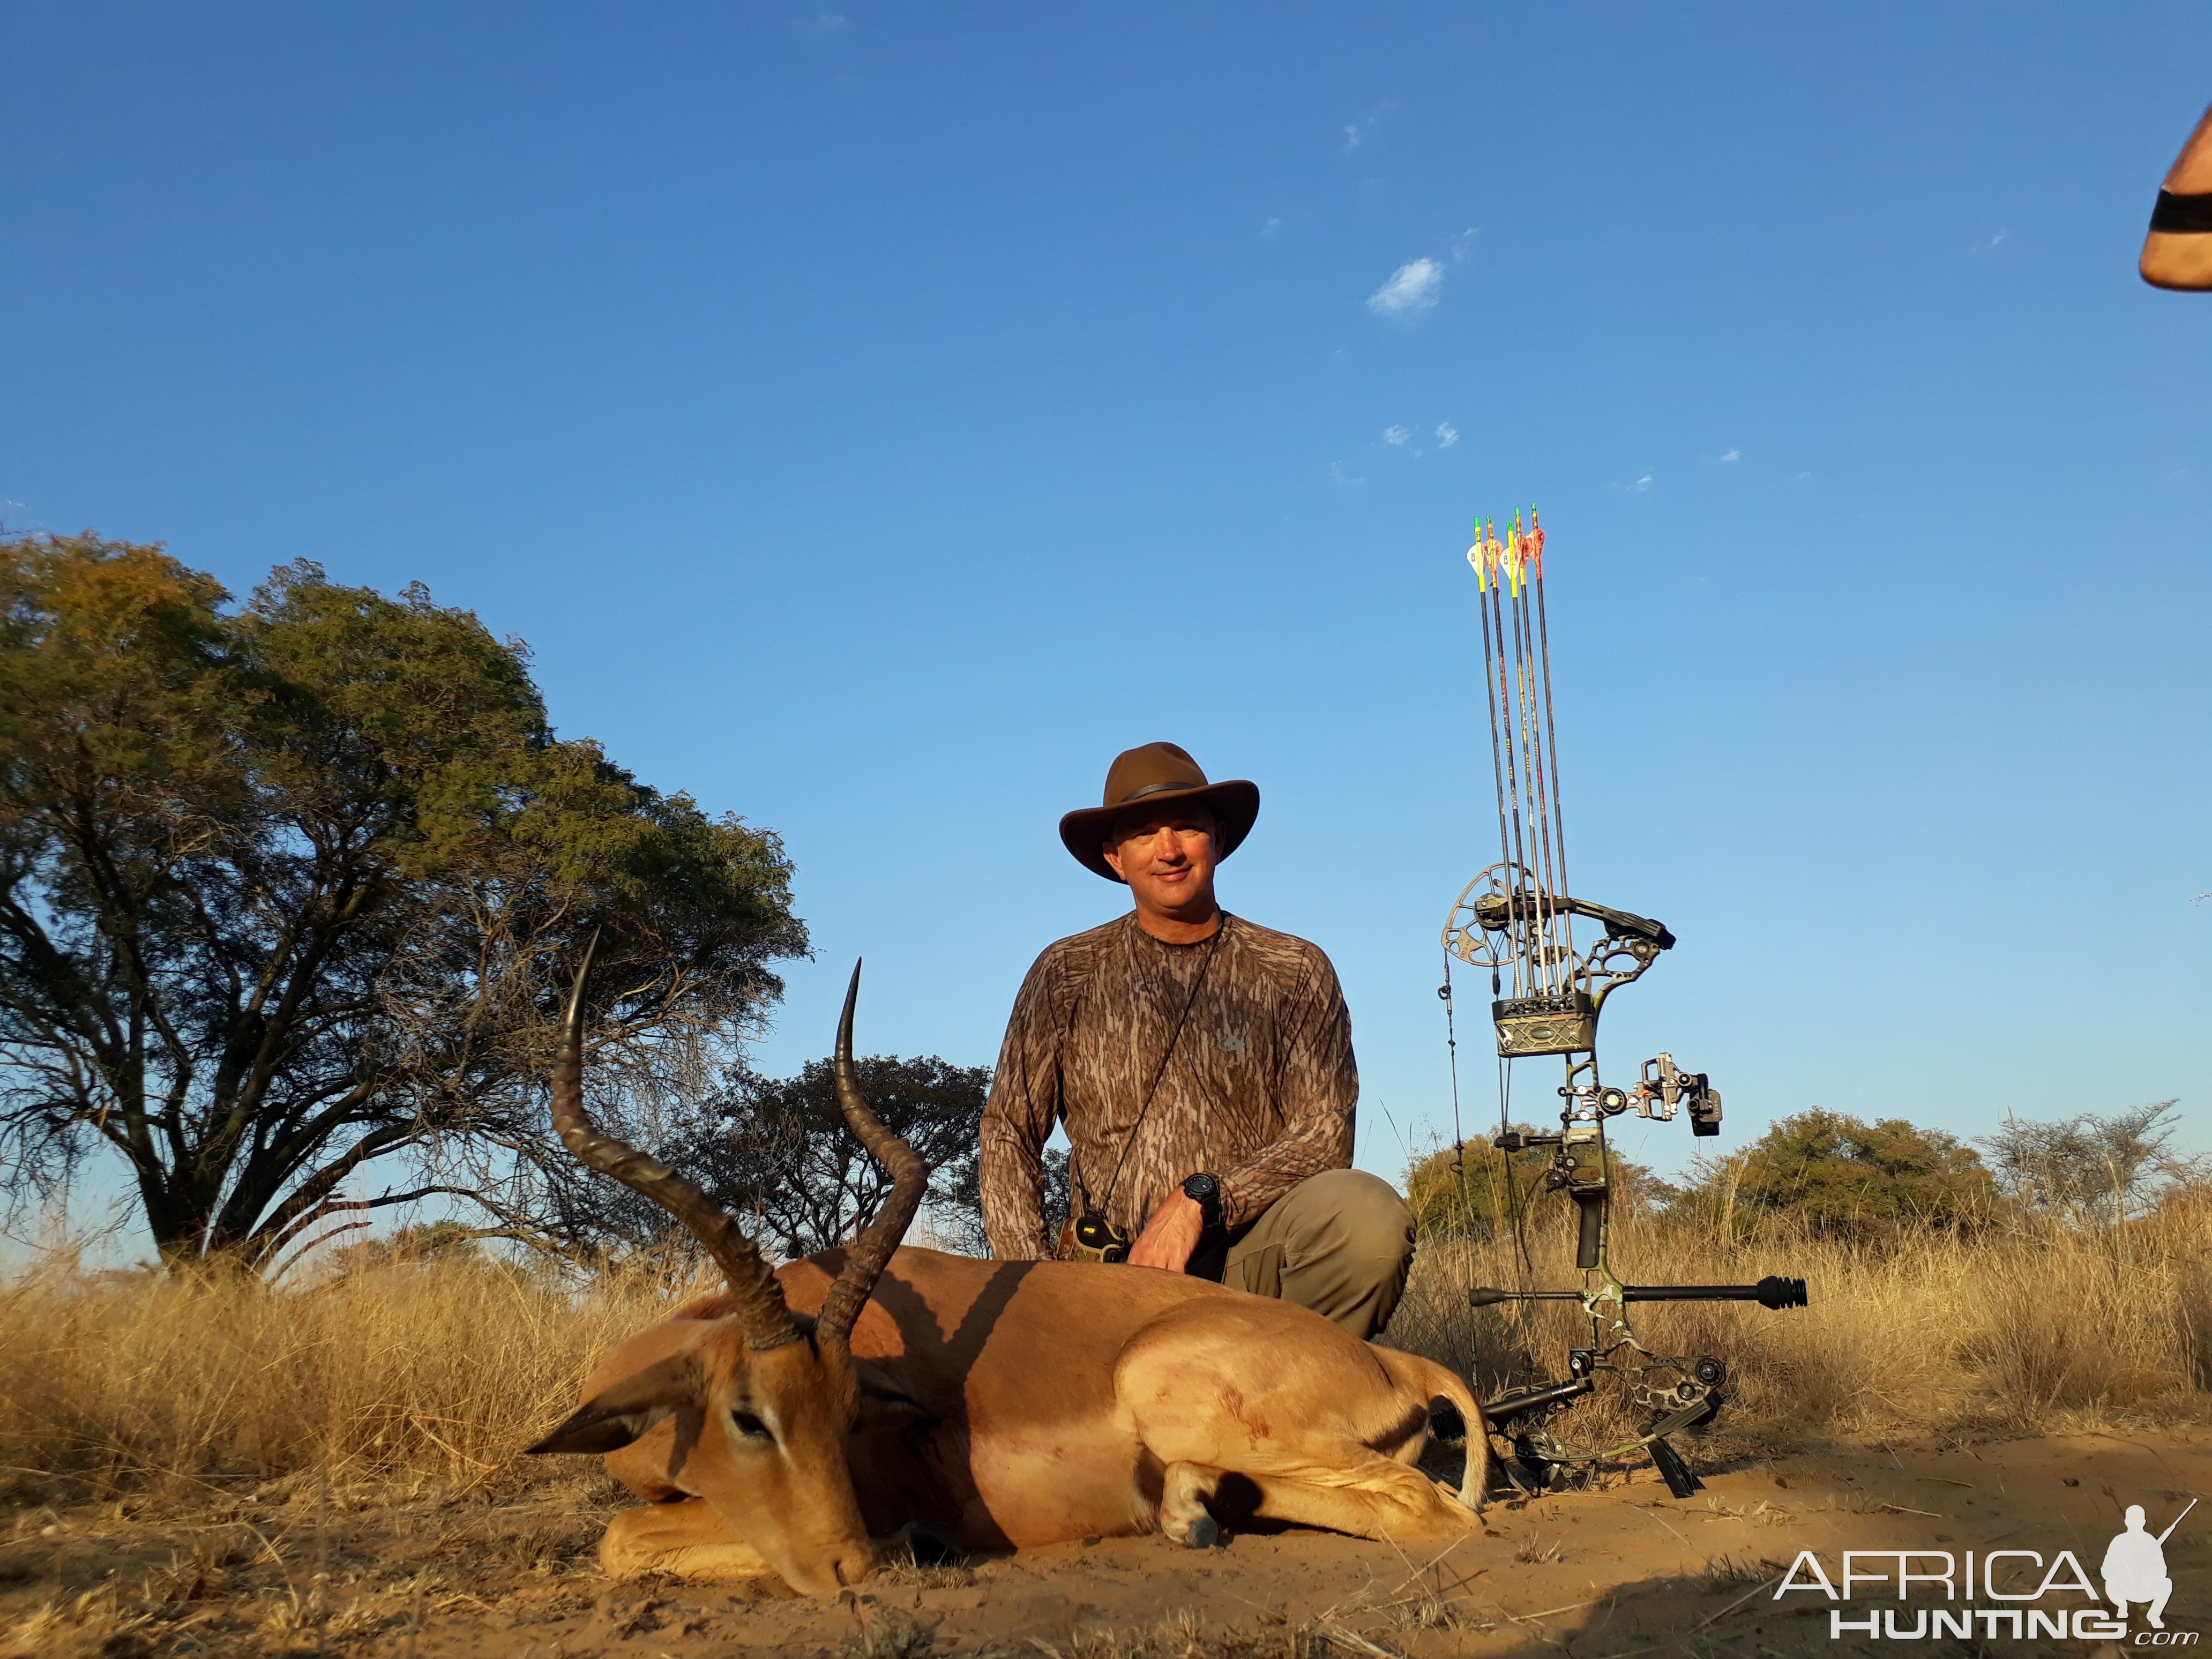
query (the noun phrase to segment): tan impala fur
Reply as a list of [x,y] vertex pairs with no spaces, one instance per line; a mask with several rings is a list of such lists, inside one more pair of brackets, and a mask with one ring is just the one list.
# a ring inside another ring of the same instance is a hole
[[[854,1242],[692,1303],[619,1347],[587,1379],[580,1409],[532,1451],[605,1453],[608,1470],[648,1504],[616,1516],[601,1544],[602,1566],[613,1576],[659,1572],[711,1580],[779,1577],[801,1593],[828,1594],[870,1571],[876,1539],[915,1525],[962,1550],[992,1550],[1156,1529],[1184,1544],[1211,1543],[1220,1528],[1254,1516],[1406,1542],[1472,1531],[1490,1465],[1480,1407],[1462,1378],[1432,1361],[1361,1341],[1310,1310],[1176,1273],[1097,1263],[994,1263],[915,1248],[872,1256],[885,1236],[872,1227]],[[1466,1428],[1467,1473],[1456,1496],[1411,1467],[1428,1443],[1432,1400],[1455,1407]],[[879,1158],[884,1132],[854,1091],[844,1100],[848,1118]],[[771,1329],[759,1312],[763,1291],[788,1308],[788,1325]],[[840,1079],[849,1078],[851,995],[839,1038]],[[671,1173],[639,1158],[637,1186]],[[873,1297],[848,1314],[855,1285],[866,1277]]]

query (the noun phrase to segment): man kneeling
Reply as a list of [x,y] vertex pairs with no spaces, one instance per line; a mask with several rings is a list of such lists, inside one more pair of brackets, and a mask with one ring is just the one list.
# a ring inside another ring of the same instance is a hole
[[[1411,1212],[1385,1181],[1350,1168],[1358,1085],[1348,1015],[1333,966],[1316,945],[1222,912],[1215,900],[1214,866],[1239,846],[1256,818],[1260,792],[1248,781],[1210,784],[1194,761],[1176,744],[1153,744],[1121,754],[1109,771],[1102,806],[1066,814],[1060,838],[1079,863],[1132,890],[1133,912],[1048,946],[1030,969],[1016,1000],[981,1126],[981,1197],[993,1254],[1000,1260],[1088,1255],[1199,1276],[1310,1308],[1364,1340],[1386,1326],[1402,1291],[1414,1243]],[[1043,1220],[1042,1147],[1058,1120],[1070,1139],[1071,1216],[1056,1242]]]

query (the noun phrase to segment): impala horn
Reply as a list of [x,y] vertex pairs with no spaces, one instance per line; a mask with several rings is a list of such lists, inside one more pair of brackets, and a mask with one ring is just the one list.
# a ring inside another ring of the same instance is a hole
[[722,1273],[749,1349],[764,1352],[798,1340],[801,1334],[787,1308],[781,1285],[753,1241],[702,1189],[673,1170],[595,1127],[585,1110],[581,1090],[583,1006],[599,935],[595,933],[583,956],[566,1014],[553,1069],[551,1113],[553,1122],[567,1148],[586,1165],[623,1183],[661,1206],[683,1224],[714,1260]]
[[890,1131],[876,1115],[860,1091],[853,1055],[852,1036],[861,967],[857,961],[837,1030],[835,1074],[841,1111],[855,1136],[892,1177],[892,1189],[874,1219],[859,1231],[847,1249],[847,1263],[823,1303],[816,1328],[817,1343],[845,1352],[853,1327],[892,1255],[915,1218],[927,1187],[929,1169],[906,1140]]

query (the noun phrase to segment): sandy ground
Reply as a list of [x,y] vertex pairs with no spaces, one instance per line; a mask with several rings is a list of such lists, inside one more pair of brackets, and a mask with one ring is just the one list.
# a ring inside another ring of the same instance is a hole
[[[1412,1549],[1306,1532],[1239,1534],[1217,1551],[1188,1552],[1155,1538],[1107,1540],[938,1568],[896,1568],[835,1601],[732,1594],[729,1588],[605,1580],[592,1557],[605,1513],[572,1501],[382,1503],[303,1492],[282,1506],[237,1498],[163,1515],[145,1503],[18,1514],[0,1555],[0,1655],[370,1654],[432,1659],[556,1659],[783,1652],[890,1659],[1016,1654],[1059,1659],[1212,1655],[1564,1655],[1609,1659],[1642,1653],[1713,1655],[1894,1653],[1898,1641],[1830,1634],[1829,1602],[1816,1594],[1772,1595],[1799,1551],[1818,1551],[1832,1577],[1844,1550],[2072,1550],[2094,1575],[2127,1503],[2144,1504],[2155,1531],[2212,1484],[2212,1433],[2166,1430],[1972,1443],[1892,1443],[1719,1458],[1693,1450],[1708,1488],[1678,1502],[1645,1467],[1607,1488],[1492,1505],[1486,1530],[1452,1547]],[[2212,1626],[2212,1503],[2186,1519],[2166,1547],[2175,1592],[2165,1624],[2177,1633]],[[1907,1644],[1922,1654],[2098,1653],[2099,1643],[2012,1638],[1997,1627],[1989,1636]],[[1898,1601],[1869,1602],[1863,1584],[1847,1616]],[[2084,1598],[2056,1593],[2038,1605],[2077,1607]],[[1943,1606],[1939,1587],[1907,1606]]]

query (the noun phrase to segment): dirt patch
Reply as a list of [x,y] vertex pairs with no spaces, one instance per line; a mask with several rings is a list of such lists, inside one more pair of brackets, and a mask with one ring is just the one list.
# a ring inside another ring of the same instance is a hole
[[[1817,1551],[1832,1575],[1845,1551],[2073,1551],[2093,1575],[2128,1503],[2144,1504],[2157,1530],[2193,1495],[2212,1493],[2212,1435],[2170,1430],[2004,1441],[1902,1443],[1746,1455],[1704,1470],[1705,1491],[1676,1501],[1646,1468],[1601,1489],[1492,1504],[1485,1531],[1451,1547],[1413,1549],[1300,1531],[1239,1534],[1216,1551],[1187,1552],[1156,1538],[1103,1540],[945,1566],[894,1566],[836,1601],[663,1582],[616,1583],[597,1575],[592,1554],[609,1507],[587,1498],[398,1500],[304,1485],[279,1504],[253,1492],[168,1508],[146,1500],[15,1513],[0,1554],[0,1656],[386,1655],[416,1659],[526,1659],[798,1653],[856,1659],[939,1659],[1016,1654],[1063,1659],[1189,1659],[1189,1656],[1492,1655],[1547,1652],[1609,1659],[1637,1654],[1882,1653],[1896,1643],[1830,1636],[1828,1601],[1817,1594],[1772,1595],[1800,1551]],[[2204,1505],[2168,1541],[2171,1631],[2212,1625],[2212,1504]],[[2001,1630],[1989,1639],[1922,1641],[1923,1654],[2088,1651],[2094,1644],[2008,1639]],[[2083,1606],[2085,1598],[2054,1594],[2042,1606]],[[1874,1608],[1863,1585],[1847,1617]]]

